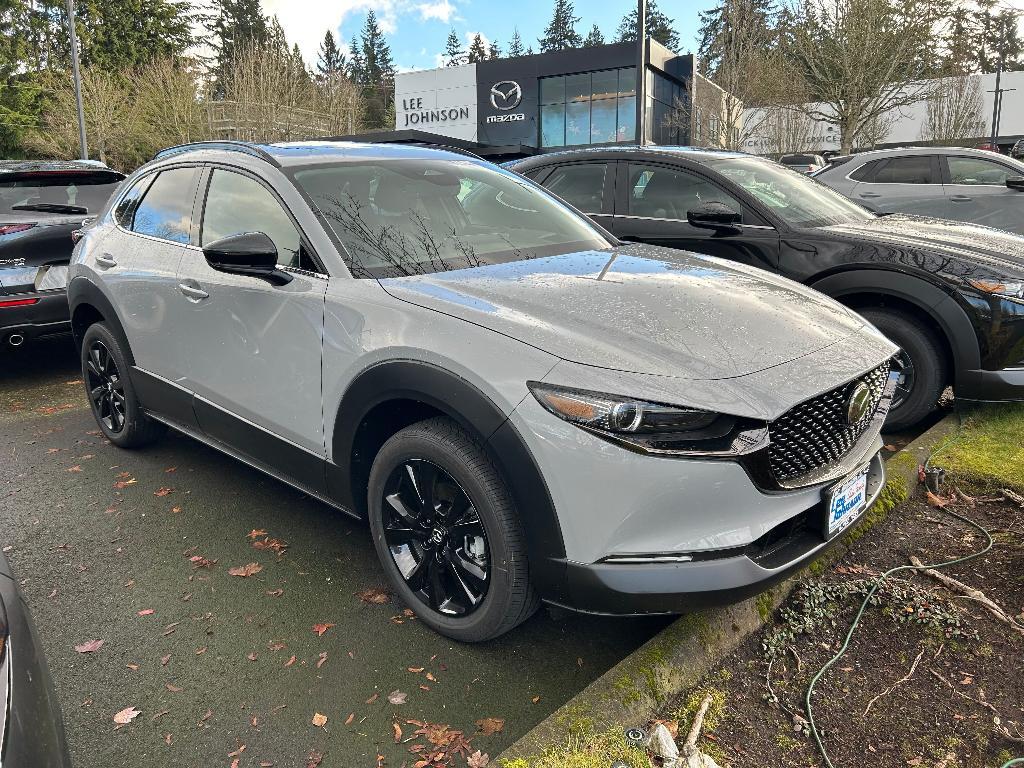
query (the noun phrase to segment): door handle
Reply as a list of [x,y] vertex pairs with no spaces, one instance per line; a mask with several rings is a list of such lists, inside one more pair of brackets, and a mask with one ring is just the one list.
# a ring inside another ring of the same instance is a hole
[[878,198],[882,196],[881,194],[872,192],[864,192],[859,194],[860,197],[869,199],[872,198]]
[[108,254],[103,254],[96,257],[95,261],[97,265],[106,268],[112,268],[117,266],[116,260]]
[[971,202],[973,198],[965,195],[952,195],[949,199],[953,202]]
[[184,283],[179,283],[178,287],[181,293],[189,299],[197,301],[205,299],[209,297],[208,293],[200,288],[194,287]]

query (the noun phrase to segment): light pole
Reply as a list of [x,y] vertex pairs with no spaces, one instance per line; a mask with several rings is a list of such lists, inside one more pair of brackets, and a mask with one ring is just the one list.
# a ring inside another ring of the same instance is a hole
[[636,105],[636,120],[637,142],[639,146],[644,146],[646,142],[645,129],[646,99],[645,95],[646,87],[646,0],[638,0],[637,17],[637,70]]
[[74,0],[67,0],[68,23],[73,74],[81,153],[81,159],[88,160],[88,151],[82,94],[77,41],[75,23]]

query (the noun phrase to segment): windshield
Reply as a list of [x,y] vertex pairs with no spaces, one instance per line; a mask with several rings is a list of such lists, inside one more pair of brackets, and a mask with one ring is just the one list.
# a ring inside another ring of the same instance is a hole
[[530,182],[510,172],[473,161],[403,159],[368,163],[344,163],[298,170],[293,174],[297,184],[310,196],[347,251],[342,255],[354,276],[360,278],[382,278],[433,273],[585,250],[610,248],[610,243],[594,226]]
[[874,214],[823,184],[795,171],[770,161],[752,158],[723,158],[712,161],[713,168],[744,189],[780,218],[792,227],[813,227],[864,221],[874,218]]
[[101,210],[118,185],[109,181],[109,172],[101,176],[82,174],[55,174],[49,173],[35,177],[5,181],[0,176],[0,213],[26,213],[26,209],[18,210],[12,206],[40,206],[53,205],[85,208],[88,213],[96,213]]

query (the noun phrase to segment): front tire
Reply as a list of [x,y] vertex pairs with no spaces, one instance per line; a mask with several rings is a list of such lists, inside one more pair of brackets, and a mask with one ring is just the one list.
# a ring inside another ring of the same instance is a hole
[[916,425],[934,410],[947,382],[947,364],[939,341],[933,330],[912,315],[891,309],[872,308],[863,310],[859,313],[902,349],[896,363],[902,368],[900,381],[897,385],[892,407],[885,423],[886,431],[899,431]]
[[149,418],[143,413],[129,375],[129,367],[126,356],[116,338],[104,324],[96,323],[88,328],[84,334],[81,350],[82,373],[87,396],[95,419],[106,438],[113,444],[126,449],[143,447],[160,438],[167,431],[164,425]]
[[368,484],[369,523],[376,549],[394,592],[429,626],[441,634],[463,642],[484,642],[506,633],[532,615],[540,604],[529,580],[524,537],[515,507],[504,481],[477,442],[457,424],[441,416],[411,425],[388,439],[375,458]]

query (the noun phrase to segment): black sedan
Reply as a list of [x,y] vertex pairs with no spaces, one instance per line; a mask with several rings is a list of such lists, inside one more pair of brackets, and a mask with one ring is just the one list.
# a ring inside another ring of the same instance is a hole
[[[878,216],[814,180],[771,161],[740,153],[654,146],[592,149],[545,154],[505,164],[538,182],[590,216],[621,239],[696,251],[764,268],[814,287],[855,309],[901,347],[901,380],[887,424],[893,430],[914,425],[932,411],[946,385],[953,385],[957,398],[977,401],[1024,400],[1024,237],[991,228],[899,214]],[[753,295],[736,297],[737,302],[758,301]]]
[[67,270],[74,244],[73,232],[81,227],[86,218],[99,213],[124,176],[100,163],[89,161],[10,161],[0,163],[0,347],[16,348],[31,340],[70,332],[69,310],[66,296]]
[[43,656],[28,615],[28,611],[20,596],[4,555],[0,552],[0,765],[12,768],[68,768],[70,764],[58,705]]

